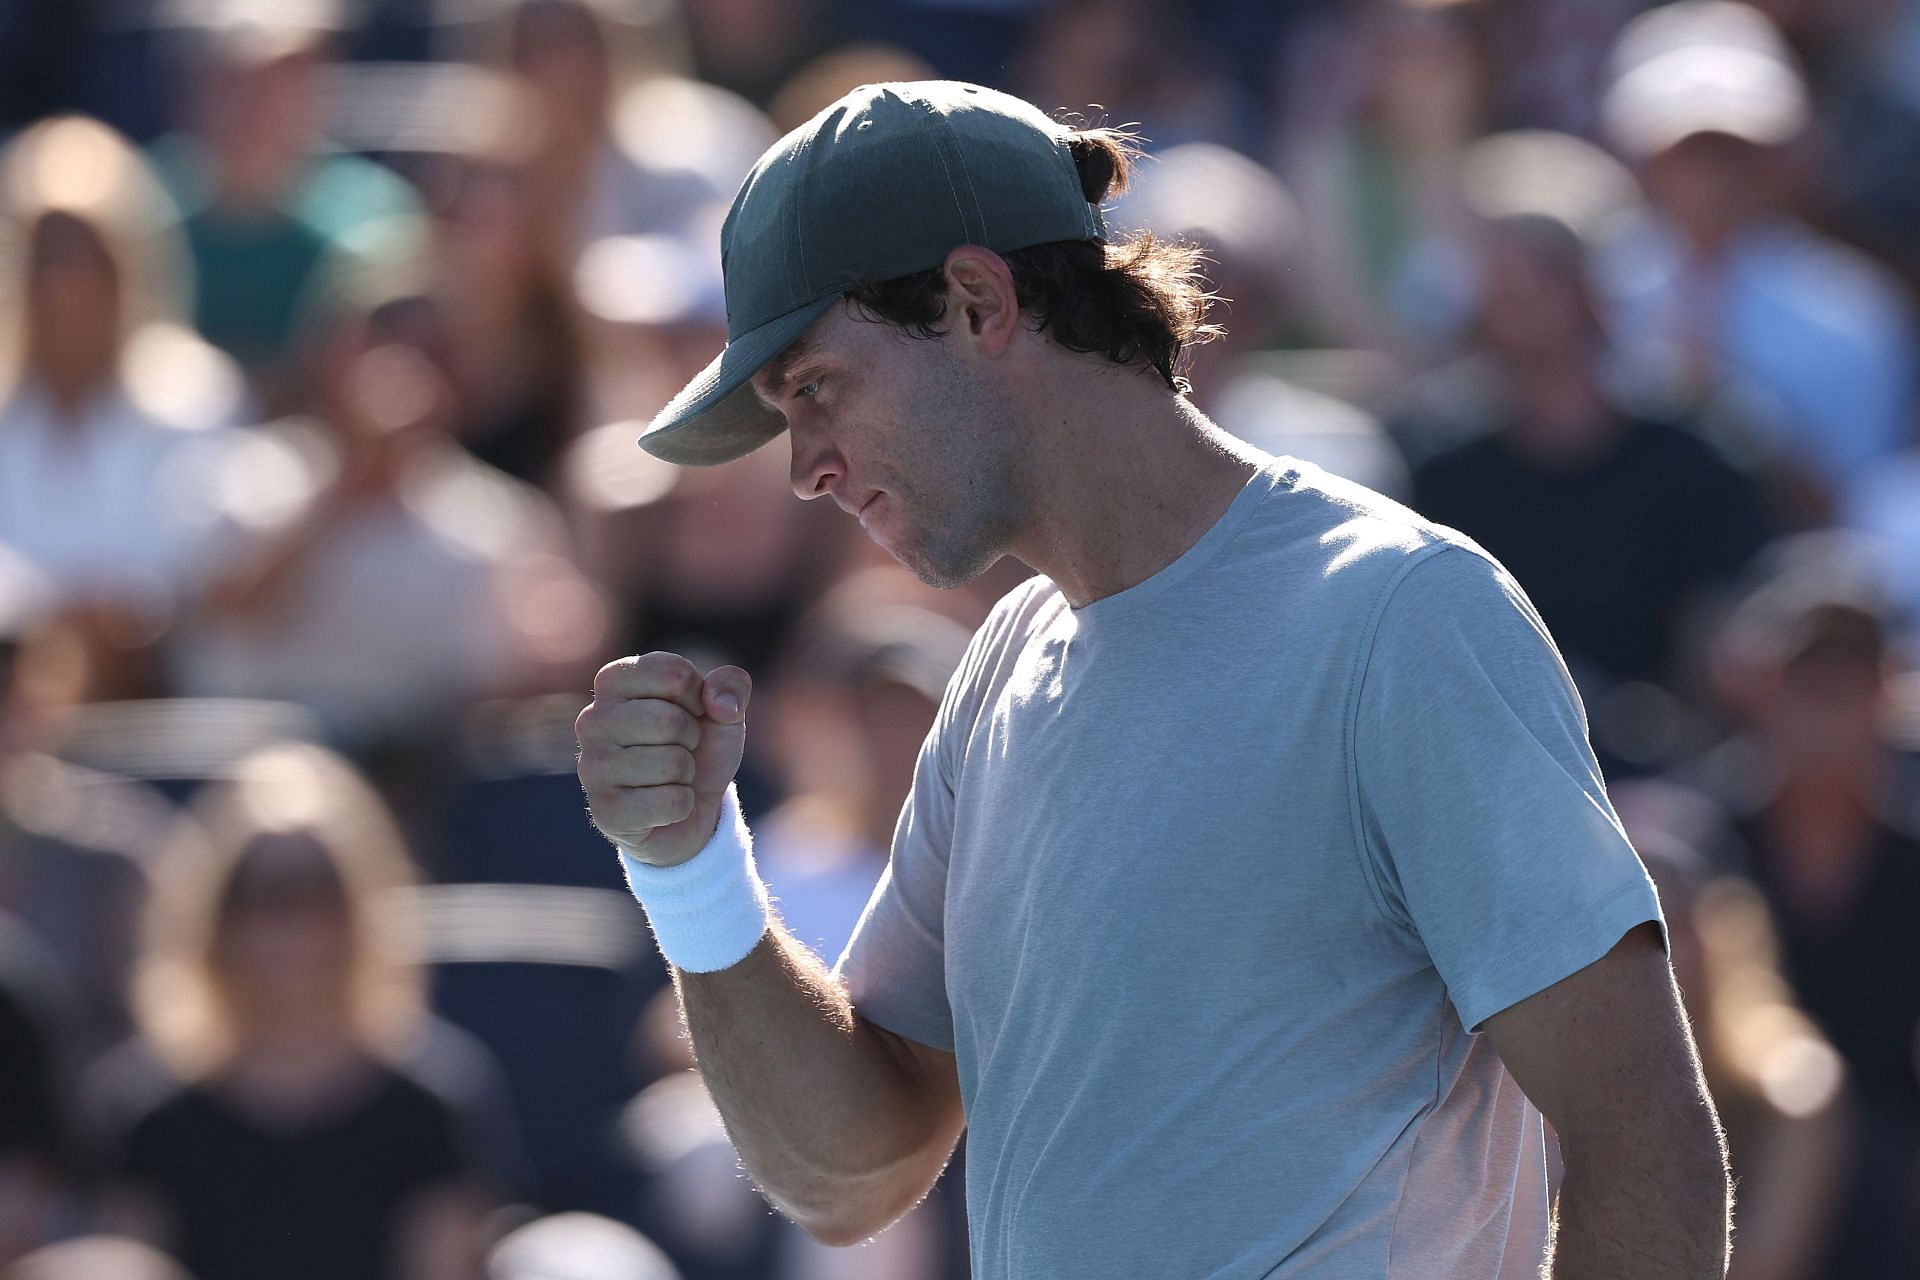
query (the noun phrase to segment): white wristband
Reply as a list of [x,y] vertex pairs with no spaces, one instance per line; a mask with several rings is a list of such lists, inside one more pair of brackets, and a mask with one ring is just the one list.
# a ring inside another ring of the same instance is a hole
[[661,868],[641,861],[627,848],[616,843],[630,890],[645,910],[661,952],[671,965],[688,972],[713,972],[732,967],[752,951],[768,928],[769,895],[755,868],[750,833],[739,808],[735,785],[730,784],[724,795],[715,834],[696,856],[679,865]]

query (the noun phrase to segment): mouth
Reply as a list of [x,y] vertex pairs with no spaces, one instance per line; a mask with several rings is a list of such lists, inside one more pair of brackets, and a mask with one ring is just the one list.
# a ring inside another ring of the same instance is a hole
[[855,517],[864,523],[866,513],[880,497],[880,491],[876,490],[869,494],[859,507],[853,510]]

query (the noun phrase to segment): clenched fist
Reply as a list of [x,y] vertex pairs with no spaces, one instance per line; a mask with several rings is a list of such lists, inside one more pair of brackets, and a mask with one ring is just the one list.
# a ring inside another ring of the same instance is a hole
[[640,860],[658,866],[676,866],[697,854],[714,834],[722,799],[741,762],[745,733],[745,711],[752,687],[749,675],[738,667],[719,667],[703,678],[693,664],[677,654],[657,652],[610,662],[595,675],[593,701],[575,721],[580,751],[578,771],[595,825]]

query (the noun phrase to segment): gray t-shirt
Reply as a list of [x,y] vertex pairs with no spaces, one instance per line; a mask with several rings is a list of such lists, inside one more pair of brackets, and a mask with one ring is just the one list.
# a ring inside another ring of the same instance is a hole
[[1315,1280],[1534,1280],[1547,1224],[1542,1122],[1477,1029],[1490,1016],[1601,958],[1633,925],[1661,918],[1653,889],[1602,788],[1577,695],[1541,620],[1512,577],[1467,538],[1296,459],[1270,463],[1191,549],[1145,582],[1076,610],[1043,578],[1005,597],[973,640],[923,749],[889,863],[839,967],[861,1016],[906,1038],[955,1052],[968,1120],[967,1190],[975,1276],[985,1280],[1311,1277]]

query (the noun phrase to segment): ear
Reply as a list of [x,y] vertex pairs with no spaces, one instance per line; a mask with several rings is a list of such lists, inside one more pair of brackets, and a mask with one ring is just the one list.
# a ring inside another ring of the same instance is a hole
[[954,332],[979,347],[984,355],[997,356],[1006,350],[1019,330],[1019,305],[1009,266],[996,252],[970,244],[953,250],[942,265],[947,287],[947,318]]

